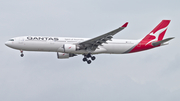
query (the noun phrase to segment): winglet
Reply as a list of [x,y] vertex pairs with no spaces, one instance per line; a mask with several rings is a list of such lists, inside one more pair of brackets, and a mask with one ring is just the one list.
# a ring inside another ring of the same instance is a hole
[[125,24],[120,27],[127,27],[128,23],[127,21]]

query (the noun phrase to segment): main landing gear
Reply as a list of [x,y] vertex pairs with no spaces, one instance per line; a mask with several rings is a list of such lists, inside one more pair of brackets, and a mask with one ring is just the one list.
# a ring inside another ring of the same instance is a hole
[[21,54],[20,56],[23,57],[24,55],[22,50],[20,50]]
[[[89,64],[91,63],[91,60],[95,60],[96,58],[95,56],[92,56],[89,52],[87,55],[84,55],[84,57],[83,60],[84,62],[87,62]],[[89,58],[91,58],[89,59]],[[90,59],[92,59],[90,60]]]

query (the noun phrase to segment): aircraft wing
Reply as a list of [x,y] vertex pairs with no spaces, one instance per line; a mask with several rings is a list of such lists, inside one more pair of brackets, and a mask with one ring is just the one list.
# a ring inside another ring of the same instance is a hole
[[80,49],[92,50],[93,51],[100,45],[103,43],[106,43],[106,41],[111,40],[113,38],[113,34],[114,35],[120,31],[127,27],[128,23],[127,21],[125,24],[118,28],[112,31],[107,33],[94,38],[84,41],[80,43],[79,42]]

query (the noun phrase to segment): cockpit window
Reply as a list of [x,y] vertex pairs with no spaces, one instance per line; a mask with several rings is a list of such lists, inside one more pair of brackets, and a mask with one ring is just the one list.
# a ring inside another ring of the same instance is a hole
[[14,39],[10,39],[9,41],[14,41]]

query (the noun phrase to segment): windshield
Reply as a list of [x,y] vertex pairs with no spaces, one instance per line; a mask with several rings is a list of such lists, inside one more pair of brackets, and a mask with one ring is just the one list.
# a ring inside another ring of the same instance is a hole
[[10,39],[9,41],[14,41],[14,39]]

